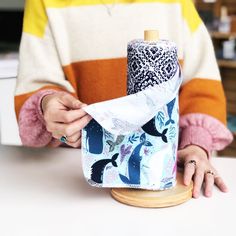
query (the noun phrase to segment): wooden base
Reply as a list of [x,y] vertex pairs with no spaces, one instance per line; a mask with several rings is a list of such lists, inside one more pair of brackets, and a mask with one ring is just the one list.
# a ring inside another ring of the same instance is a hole
[[126,188],[115,188],[111,190],[111,194],[113,198],[120,202],[125,204],[139,207],[152,208],[157,208],[174,206],[185,202],[192,198],[192,193],[193,185],[192,181],[189,186],[185,186],[183,183],[183,174],[178,172],[177,177],[177,183],[175,187],[171,189],[162,191],[157,191],[145,190]]

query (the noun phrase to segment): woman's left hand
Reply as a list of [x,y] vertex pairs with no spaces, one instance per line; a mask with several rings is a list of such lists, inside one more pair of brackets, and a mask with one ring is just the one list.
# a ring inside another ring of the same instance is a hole
[[204,182],[205,183],[204,188],[204,195],[207,197],[211,197],[214,184],[223,192],[227,192],[228,190],[227,186],[219,175],[215,168],[213,167],[208,158],[206,151],[200,147],[195,145],[190,145],[183,149],[178,151],[178,161],[184,165],[184,184],[188,186],[193,178],[193,197],[197,199],[200,195],[200,192]]

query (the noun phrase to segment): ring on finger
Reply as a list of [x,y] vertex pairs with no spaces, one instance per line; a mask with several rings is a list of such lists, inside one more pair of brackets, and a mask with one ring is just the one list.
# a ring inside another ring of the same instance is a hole
[[61,135],[60,141],[63,143],[67,143],[67,137],[68,136],[64,135],[62,137]]
[[209,174],[213,176],[215,176],[215,173],[211,170],[207,170],[205,173],[206,175]]
[[197,164],[195,160],[190,160],[188,161],[184,164],[186,166],[188,164],[193,164],[195,168]]

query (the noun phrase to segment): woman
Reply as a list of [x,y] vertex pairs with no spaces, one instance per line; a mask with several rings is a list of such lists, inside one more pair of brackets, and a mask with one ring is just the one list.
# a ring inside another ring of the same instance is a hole
[[194,185],[193,197],[198,198],[202,186],[205,181],[205,196],[211,196],[213,185],[217,185],[221,191],[226,192],[227,188],[223,181],[209,160],[212,151],[222,149],[232,141],[232,136],[225,126],[226,120],[225,98],[211,40],[206,29],[198,15],[192,2],[188,0],[109,0],[105,1],[93,0],[52,0],[26,0],[24,27],[20,51],[20,64],[15,99],[16,111],[22,143],[27,146],[40,147],[47,146],[58,146],[62,141],[73,147],[80,147],[80,130],[87,125],[91,118],[81,108],[87,104],[119,97],[126,95],[126,50],[127,42],[141,36],[144,29],[157,28],[163,38],[173,41],[177,44],[179,52],[179,59],[183,69],[184,81],[180,93],[180,142],[178,154],[179,161],[184,164],[184,182],[187,186],[193,177]]

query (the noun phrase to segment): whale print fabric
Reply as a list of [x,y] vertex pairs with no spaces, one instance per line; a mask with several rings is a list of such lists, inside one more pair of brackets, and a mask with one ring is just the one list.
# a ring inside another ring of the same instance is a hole
[[91,185],[102,187],[130,187],[148,189],[161,190],[169,188],[175,185],[176,173],[176,149],[178,141],[178,105],[175,101],[172,112],[172,120],[175,122],[166,124],[169,119],[168,106],[166,105],[159,109],[156,116],[151,119],[148,123],[140,127],[136,131],[126,135],[115,135],[106,130],[93,119],[83,131],[82,139],[83,165],[84,176]]
[[178,93],[182,80],[181,71],[178,62],[177,49],[174,43],[163,40],[156,42],[146,42],[142,40],[136,40],[128,43],[128,63],[127,96],[120,98],[94,104],[88,106],[83,109],[93,117],[91,122],[82,130],[82,160],[84,176],[91,185],[99,187],[125,187],[155,190],[163,190],[175,186],[176,180],[176,173],[178,138],[179,129],[178,126],[179,117],[178,98]]

